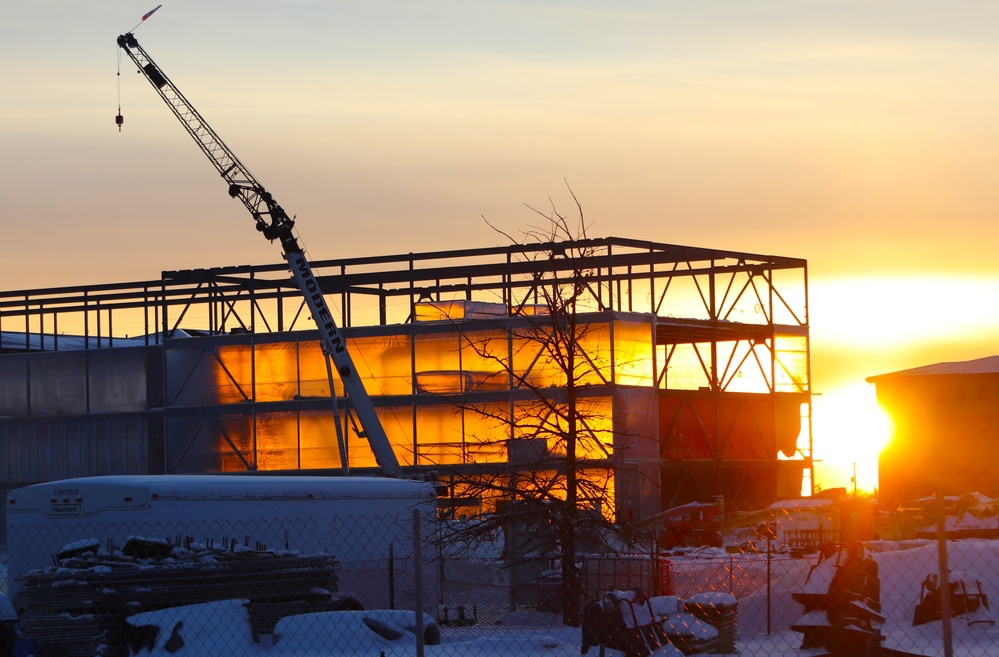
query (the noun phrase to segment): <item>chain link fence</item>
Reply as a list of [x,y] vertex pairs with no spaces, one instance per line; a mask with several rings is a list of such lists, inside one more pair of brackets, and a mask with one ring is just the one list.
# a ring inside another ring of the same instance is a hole
[[485,556],[460,556],[435,541],[435,519],[417,514],[339,518],[334,526],[319,526],[312,518],[243,522],[237,535],[230,526],[178,520],[167,525],[89,525],[85,535],[66,535],[56,522],[26,531],[12,526],[0,565],[0,655],[47,657],[162,655],[219,657],[229,655],[431,655],[648,655],[691,654],[786,655],[985,656],[994,654],[999,638],[992,607],[999,594],[999,540],[874,541],[857,550],[827,546],[822,553],[793,557],[782,551],[731,555],[720,549],[685,550],[682,554],[587,555],[580,558],[584,597],[581,628],[563,627],[559,573],[556,559],[521,559],[512,563],[497,550]]
[[[2,583],[7,616],[16,615],[4,653],[42,657],[124,656],[143,652],[192,655],[246,654],[255,650],[276,650],[275,654],[330,649],[330,632],[380,640],[400,627],[418,627],[417,609],[427,609],[427,640],[439,644],[432,619],[439,596],[432,522],[424,523],[418,514],[393,513],[382,516],[342,516],[323,524],[312,517],[221,521],[175,519],[169,522],[89,523],[47,522],[10,525]],[[354,629],[330,630],[324,618],[332,618]],[[357,610],[383,610],[358,617]]]

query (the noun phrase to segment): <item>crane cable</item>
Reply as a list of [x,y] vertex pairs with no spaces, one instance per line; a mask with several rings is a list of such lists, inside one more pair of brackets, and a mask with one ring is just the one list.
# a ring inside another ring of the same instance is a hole
[[[121,110],[121,85],[120,81],[121,71],[121,48],[116,48],[118,65],[117,70],[118,113],[115,119],[117,125],[120,133],[124,120]],[[161,8],[163,4],[159,4],[153,9],[144,14],[141,18],[139,23],[129,31],[131,33],[140,27],[144,22]]]
[[118,108],[118,113],[115,119],[117,125],[120,133],[124,120],[121,109],[121,83],[120,79],[121,75],[121,47],[116,47],[117,57],[117,86]]

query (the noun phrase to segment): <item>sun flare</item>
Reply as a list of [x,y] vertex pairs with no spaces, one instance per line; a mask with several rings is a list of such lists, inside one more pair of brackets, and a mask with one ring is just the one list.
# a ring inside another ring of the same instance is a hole
[[857,491],[871,492],[878,487],[877,475],[878,457],[890,440],[892,427],[890,418],[877,402],[874,387],[863,382],[845,386],[815,397],[813,404],[814,457],[816,461],[816,482],[821,488],[846,487],[852,492],[855,477]]

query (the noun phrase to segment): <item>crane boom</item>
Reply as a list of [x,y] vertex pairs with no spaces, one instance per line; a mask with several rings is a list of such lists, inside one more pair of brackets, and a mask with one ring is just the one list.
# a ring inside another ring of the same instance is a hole
[[118,37],[117,42],[157,91],[229,186],[229,195],[240,200],[251,214],[259,231],[270,241],[279,240],[293,278],[302,294],[320,334],[321,349],[333,362],[378,464],[387,475],[399,476],[401,468],[353,362],[309,262],[293,231],[294,221],[257,180],[138,43],[131,32]]

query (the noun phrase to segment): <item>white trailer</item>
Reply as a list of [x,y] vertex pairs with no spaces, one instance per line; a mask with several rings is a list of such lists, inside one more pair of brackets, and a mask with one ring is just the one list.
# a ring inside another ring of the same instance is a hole
[[[430,559],[436,504],[435,488],[431,483],[386,478],[244,475],[124,475],[70,479],[33,485],[9,492],[7,503],[9,589],[16,604],[20,577],[33,570],[54,566],[54,556],[69,545],[90,541],[105,549],[123,546],[129,537],[235,546],[235,549],[264,549],[332,555],[341,562],[339,592],[356,595],[366,608],[412,607],[414,524],[414,510],[419,511],[423,553]],[[433,596],[437,586],[424,584],[424,593]],[[424,566],[424,571],[432,580],[435,569]]]

